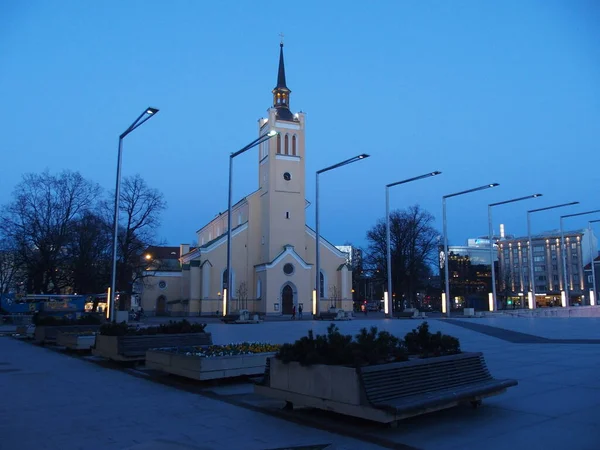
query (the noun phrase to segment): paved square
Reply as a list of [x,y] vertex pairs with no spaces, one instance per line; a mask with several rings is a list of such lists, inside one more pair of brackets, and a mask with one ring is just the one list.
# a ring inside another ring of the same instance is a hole
[[[519,385],[502,395],[486,399],[482,408],[461,407],[404,420],[397,429],[320,411],[299,410],[284,412],[278,402],[255,395],[250,382],[197,384],[174,377],[156,376],[142,367],[126,370],[93,362],[91,358],[74,357],[7,337],[0,338],[0,448],[13,450],[46,449],[166,449],[279,449],[284,448],[373,449],[377,448],[420,449],[596,449],[600,448],[600,319],[508,318],[475,319],[429,320],[431,329],[459,337],[463,351],[483,351],[493,377],[518,379]],[[247,340],[286,343],[305,335],[309,329],[322,334],[330,323],[307,321],[282,321],[253,325],[208,324],[216,344]],[[363,320],[336,323],[342,332],[355,334],[362,327],[376,326],[402,336],[420,323],[413,320]]]

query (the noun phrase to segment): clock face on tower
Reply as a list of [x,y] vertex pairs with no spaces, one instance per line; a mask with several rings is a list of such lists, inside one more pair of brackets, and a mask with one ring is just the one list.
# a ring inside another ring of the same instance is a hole
[[285,172],[283,175],[284,180],[289,181],[291,180],[291,174],[289,172]]

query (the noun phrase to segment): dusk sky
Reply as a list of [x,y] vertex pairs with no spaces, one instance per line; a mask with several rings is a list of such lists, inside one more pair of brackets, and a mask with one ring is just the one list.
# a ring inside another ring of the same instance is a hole
[[[440,169],[443,175],[392,189],[391,208],[404,208],[417,203],[433,214],[441,232],[441,196],[497,181],[501,187],[448,200],[449,243],[462,245],[468,238],[487,234],[487,204],[540,192],[545,196],[494,210],[495,232],[503,222],[508,234],[526,234],[526,210],[577,200],[581,205],[534,216],[534,232],[559,228],[559,215],[600,208],[600,1],[379,1],[375,2],[115,1],[0,1],[0,205],[10,201],[12,191],[24,172],[76,170],[110,190],[114,188],[118,136],[148,105],[161,109],[158,115],[126,138],[124,143],[123,176],[140,173],[150,185],[162,191],[168,204],[158,239],[172,245],[195,241],[195,232],[227,206],[228,155],[257,137],[257,119],[265,116],[276,81],[280,33],[284,32],[287,81],[291,94],[291,110],[307,112],[306,149],[308,224],[314,226],[314,171],[364,152],[373,157],[321,176],[321,230],[324,237],[337,244],[366,245],[365,233],[385,213],[385,184]],[[235,160],[235,200],[258,188],[256,149]],[[568,220],[568,229],[580,228],[600,215]]]

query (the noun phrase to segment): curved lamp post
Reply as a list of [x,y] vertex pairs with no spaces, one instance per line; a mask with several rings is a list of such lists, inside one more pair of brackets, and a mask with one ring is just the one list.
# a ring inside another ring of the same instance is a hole
[[315,289],[313,292],[313,315],[317,315],[319,312],[319,305],[322,293],[320,287],[320,246],[319,223],[319,175],[323,173],[349,164],[368,158],[371,155],[365,154],[361,154],[320,170],[316,171],[316,181],[315,204],[315,213],[316,223],[315,227],[316,253],[316,276]]
[[499,183],[491,183],[482,186],[456,193],[443,196],[443,224],[444,246],[444,255],[445,259],[444,264],[445,286],[445,299],[442,299],[442,304],[446,306],[446,313],[447,317],[450,317],[450,299],[449,276],[449,271],[448,267],[449,263],[448,250],[447,224],[446,213],[446,199],[470,193],[488,189],[499,186]]
[[387,291],[384,295],[385,314],[391,316],[393,315],[393,300],[392,281],[391,258],[390,216],[389,205],[389,188],[399,185],[427,178],[441,174],[443,172],[435,171],[423,175],[396,182],[392,183],[386,185],[386,250],[387,272]]
[[[590,251],[591,264],[592,276],[592,288],[590,291],[590,306],[595,306],[597,302],[596,303],[597,296],[596,281],[595,268],[595,264],[594,264],[596,257],[594,254],[592,246],[590,241],[590,247],[589,245]],[[591,240],[592,230],[591,224],[600,222],[600,218],[596,220],[588,221],[588,228]]]
[[116,295],[116,279],[117,257],[118,230],[119,218],[120,183],[121,179],[121,169],[122,155],[123,139],[130,133],[154,116],[160,111],[156,108],[148,107],[138,117],[119,137],[118,148],[118,156],[116,182],[114,209],[114,224],[113,243],[112,270],[110,296],[109,320],[114,320],[114,307]]

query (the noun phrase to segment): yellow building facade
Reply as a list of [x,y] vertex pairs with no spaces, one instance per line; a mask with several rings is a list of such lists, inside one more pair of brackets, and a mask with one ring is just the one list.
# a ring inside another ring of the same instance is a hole
[[[291,314],[293,308],[302,305],[306,315],[312,311],[312,298],[316,277],[315,269],[316,247],[315,232],[306,225],[306,209],[309,204],[305,196],[306,172],[305,113],[292,113],[290,109],[290,92],[286,83],[283,47],[281,43],[276,87],[273,90],[273,104],[266,117],[258,121],[258,136],[263,136],[274,130],[279,134],[258,146],[258,189],[232,206],[232,288],[229,310],[246,309],[271,315]],[[180,245],[179,254],[180,270],[158,271],[146,278],[141,296],[141,304],[148,314],[201,315],[222,313],[224,288],[227,282],[227,210],[197,231],[197,246]],[[318,309],[323,312],[332,306],[348,311],[352,309],[352,273],[346,255],[320,236],[321,298]]]

